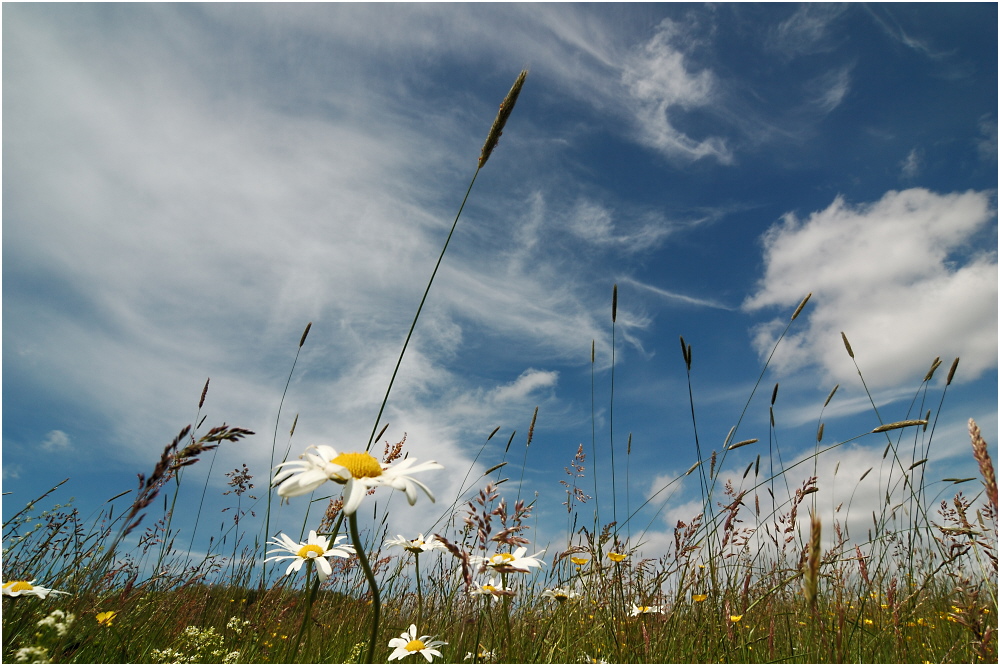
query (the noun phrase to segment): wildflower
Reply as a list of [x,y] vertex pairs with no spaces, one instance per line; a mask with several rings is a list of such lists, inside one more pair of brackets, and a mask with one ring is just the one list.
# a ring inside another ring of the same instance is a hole
[[495,652],[486,650],[480,643],[478,653],[467,652],[464,658],[464,660],[474,659],[488,663],[496,662],[497,657]]
[[692,601],[696,603],[704,602],[709,596],[705,594],[692,594]]
[[633,617],[637,616],[641,614],[659,613],[663,613],[662,607],[658,606],[638,606],[633,604],[630,614]]
[[425,657],[428,662],[433,662],[432,656],[442,657],[441,652],[435,648],[446,645],[446,642],[431,640],[429,636],[422,636],[417,639],[417,632],[416,625],[411,624],[408,631],[402,633],[400,637],[389,640],[388,647],[395,648],[388,660],[401,659],[410,655],[418,653]]
[[304,563],[308,561],[316,563],[320,580],[325,581],[332,572],[332,567],[326,558],[334,556],[348,558],[354,551],[354,547],[348,544],[339,545],[340,541],[346,537],[338,536],[332,548],[327,537],[318,536],[315,530],[311,530],[307,541],[303,543],[297,543],[283,533],[269,544],[285,549],[291,555],[276,555],[266,558],[265,561],[276,560],[293,559],[286,571],[286,576],[295,571],[299,571]]
[[486,584],[478,585],[475,589],[471,590],[470,594],[475,595],[490,595],[486,598],[490,600],[496,597],[503,596],[514,596],[515,592],[510,588],[504,588],[502,582],[498,585],[492,576]]
[[481,565],[481,571],[489,568],[502,573],[518,572],[523,573],[528,573],[530,568],[543,566],[545,564],[536,557],[546,552],[543,550],[529,557],[525,557],[526,547],[519,547],[512,553],[499,553],[487,558],[479,556],[473,556],[469,558],[471,563]]
[[421,489],[433,503],[435,497],[426,486],[407,475],[411,473],[444,468],[440,464],[430,461],[414,466],[416,459],[408,458],[393,464],[383,464],[368,453],[348,452],[339,454],[334,448],[326,445],[315,445],[306,449],[299,459],[279,464],[275,469],[286,467],[275,474],[272,484],[278,486],[278,494],[284,498],[308,494],[329,480],[345,485],[343,510],[346,515],[354,514],[368,490],[380,486],[387,486],[404,492],[410,505],[415,504],[417,496],[416,489]]
[[729,620],[734,623],[738,623],[743,617],[742,613],[741,615],[731,615],[729,616]]
[[15,660],[20,663],[27,663],[46,664],[51,663],[47,651],[42,646],[31,646],[18,649],[15,654]]
[[589,558],[571,556],[570,559],[572,563],[579,567],[588,563],[589,562]]
[[568,600],[578,598],[581,596],[578,592],[566,588],[556,587],[558,588],[548,589],[542,592],[541,596],[563,603]]
[[427,551],[437,549],[445,549],[444,544],[438,540],[434,535],[430,535],[426,540],[421,532],[416,539],[408,540],[401,535],[397,535],[396,539],[387,539],[384,543],[388,546],[399,546],[412,553],[417,554]]
[[41,586],[34,586],[34,579],[31,581],[11,581],[2,584],[2,594],[5,596],[11,596],[13,597],[31,595],[44,599],[50,594],[67,594],[69,593],[51,589],[45,588]]
[[75,620],[75,615],[71,613],[67,613],[58,609],[51,612],[48,616],[37,622],[37,627],[50,627],[55,630],[56,634],[60,637],[64,636],[67,632],[69,627]]
[[626,554],[614,552],[609,552],[608,557],[612,562],[619,563],[625,560],[629,556]]
[[96,618],[97,622],[102,625],[110,626],[117,614],[115,611],[109,611],[105,612],[97,613]]
[[609,663],[606,660],[592,657],[585,653],[580,659],[580,663],[595,664],[605,664]]

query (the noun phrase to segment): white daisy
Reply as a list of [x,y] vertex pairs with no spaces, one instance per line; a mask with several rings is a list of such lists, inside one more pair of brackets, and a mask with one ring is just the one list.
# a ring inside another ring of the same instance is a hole
[[34,585],[34,579],[31,581],[10,581],[2,584],[2,595],[15,597],[32,595],[44,599],[50,594],[67,594],[69,593]]
[[511,587],[504,588],[502,581],[498,584],[492,576],[486,584],[477,585],[470,593],[472,595],[488,595],[487,599],[491,601],[496,598],[502,596],[514,596],[515,592]]
[[346,515],[354,514],[369,489],[380,486],[387,486],[404,492],[411,506],[416,502],[418,487],[434,502],[434,496],[426,486],[407,475],[417,472],[444,468],[440,464],[430,461],[415,466],[416,459],[405,459],[393,465],[381,463],[368,453],[349,452],[339,453],[332,447],[325,445],[309,446],[299,459],[279,464],[274,469],[286,468],[276,472],[272,485],[277,485],[279,496],[286,498],[310,493],[329,480],[345,485],[343,510]]
[[522,573],[528,573],[530,568],[544,566],[545,563],[536,558],[545,552],[544,550],[534,554],[529,557],[525,557],[526,547],[519,547],[512,553],[498,553],[488,558],[479,556],[470,556],[470,562],[480,565],[480,572],[489,569],[503,573],[517,572]]
[[269,543],[291,553],[287,555],[273,555],[264,561],[292,559],[284,575],[288,575],[295,571],[299,571],[304,563],[310,561],[316,564],[319,577],[322,582],[332,573],[332,568],[327,558],[332,556],[348,558],[354,552],[354,548],[351,544],[340,545],[339,542],[346,536],[338,536],[332,548],[327,537],[321,536],[312,530],[307,541],[303,543],[296,542],[283,533]]
[[561,603],[571,599],[579,598],[581,595],[577,592],[568,588],[556,587],[558,588],[547,589],[542,592],[541,596],[547,598],[557,601]]
[[661,606],[638,606],[633,604],[630,614],[633,617],[637,616],[641,614],[662,613],[663,611]]
[[435,648],[446,645],[446,642],[431,640],[429,635],[417,638],[416,626],[411,624],[408,631],[402,633],[400,638],[390,639],[388,646],[395,648],[388,660],[401,659],[410,655],[419,653],[429,662],[433,661],[432,656],[442,657],[441,652]]
[[425,539],[422,533],[415,539],[409,540],[398,534],[395,539],[387,539],[384,543],[388,546],[398,546],[403,548],[410,552],[417,554],[427,551],[437,549],[445,550],[445,545],[433,535],[431,535]]

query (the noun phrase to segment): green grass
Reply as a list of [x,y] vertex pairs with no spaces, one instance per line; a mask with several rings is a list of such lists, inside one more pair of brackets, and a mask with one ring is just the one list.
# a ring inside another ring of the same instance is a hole
[[[814,454],[792,466],[783,463],[773,411],[767,442],[735,441],[746,407],[720,451],[702,450],[694,391],[689,392],[696,465],[644,502],[596,496],[606,480],[588,476],[584,446],[567,462],[565,547],[544,553],[545,566],[525,572],[480,571],[474,558],[526,548],[529,556],[553,538],[536,532],[532,513],[539,508],[522,498],[521,482],[538,411],[531,417],[520,467],[508,439],[503,462],[476,479],[467,470],[459,496],[441,502],[447,509],[434,527],[448,550],[420,555],[386,545],[388,514],[364,499],[354,521],[346,521],[338,503],[341,487],[327,482],[317,494],[333,493],[322,516],[310,511],[304,525],[271,525],[272,490],[259,528],[247,528],[249,472],[228,473],[232,514],[203,556],[189,555],[194,534],[182,534],[172,521],[181,492],[204,500],[208,488],[185,481],[186,469],[218,446],[254,434],[236,427],[186,428],[167,446],[149,477],[85,514],[70,503],[39,511],[53,487],[3,524],[3,661],[10,662],[354,663],[389,659],[389,642],[417,623],[417,632],[445,642],[440,660],[452,662],[552,663],[789,662],[997,663],[997,515],[995,474],[984,443],[972,444],[985,489],[969,498],[960,491],[975,479],[945,480],[954,485],[929,498],[925,472],[937,418],[958,363],[952,364],[936,412],[926,409],[936,358],[902,421],[887,423],[871,402],[882,428],[833,445],[823,441],[822,415],[837,390],[819,407]],[[309,563],[297,575],[283,576],[287,562],[261,564],[277,532],[347,535],[358,556],[330,559],[334,573],[320,586]],[[837,495],[847,500],[824,514],[816,509],[816,468],[834,463],[841,446],[865,436],[886,438],[882,465],[856,479],[837,480]],[[682,481],[696,473],[703,510],[675,526],[672,544],[651,558],[642,552],[648,530]],[[854,492],[870,472],[884,500],[866,535],[846,534]],[[629,486],[631,442],[602,445],[594,427],[590,468],[609,469],[615,484],[615,450]],[[761,453],[738,480],[720,474],[730,450],[754,444]],[[484,146],[476,172],[485,165],[524,81],[523,72],[503,105]],[[31,581],[66,594],[7,596],[8,583]],[[472,594],[490,578],[514,595]],[[405,440],[383,453],[383,463],[398,460],[405,452]],[[690,388],[693,347],[680,339]],[[366,451],[374,441],[393,384],[391,379]],[[572,592],[564,601],[543,596],[543,590],[558,588]],[[807,296],[789,319],[789,328],[808,302]],[[277,425],[270,455],[278,462]],[[765,376],[766,362],[746,406]],[[418,653],[403,661],[425,663]]]

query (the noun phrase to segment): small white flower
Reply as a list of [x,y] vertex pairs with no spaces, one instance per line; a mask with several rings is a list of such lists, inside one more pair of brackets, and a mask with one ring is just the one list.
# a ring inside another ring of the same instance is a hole
[[67,594],[69,593],[34,585],[34,580],[31,581],[11,581],[2,584],[2,594],[5,596],[10,596],[14,597],[32,595],[44,599],[50,594]]
[[401,535],[397,535],[396,539],[387,539],[384,543],[388,546],[398,546],[403,548],[412,553],[419,554],[426,551],[438,549],[445,550],[445,545],[433,535],[431,535],[425,539],[421,532],[416,539],[408,540]]
[[637,616],[641,614],[659,613],[663,613],[662,606],[638,606],[633,604],[630,614],[633,617]]
[[498,553],[488,558],[480,556],[471,556],[469,562],[480,565],[480,572],[489,569],[502,573],[516,572],[521,573],[529,573],[530,568],[544,566],[545,563],[536,558],[545,552],[544,550],[534,554],[529,557],[524,556],[526,547],[519,547],[512,553]]
[[571,599],[575,599],[581,597],[580,593],[568,588],[556,587],[558,588],[547,589],[542,592],[541,596],[547,598],[557,601],[561,603]]
[[389,661],[396,659],[402,659],[407,656],[418,653],[425,657],[428,662],[433,662],[432,656],[442,657],[442,653],[435,648],[448,644],[446,642],[431,640],[430,636],[422,636],[417,639],[417,630],[415,625],[411,624],[408,631],[402,633],[400,638],[390,639],[388,646],[395,649],[389,657]]
[[317,565],[318,574],[321,581],[325,581],[332,572],[332,568],[327,558],[332,556],[348,558],[354,551],[354,546],[347,544],[340,546],[339,542],[347,537],[338,536],[332,548],[327,537],[320,536],[312,529],[307,541],[303,543],[296,542],[283,533],[269,543],[287,551],[290,555],[274,555],[265,559],[265,561],[290,559],[294,560],[288,566],[285,576],[295,571],[299,571],[305,562],[312,561]]
[[515,596],[514,589],[504,587],[501,581],[498,585],[492,576],[487,583],[478,585],[469,593],[472,595],[487,595],[487,599],[491,601],[495,598],[502,596]]
[[497,661],[497,656],[495,652],[487,650],[480,644],[478,653],[467,652],[463,660],[477,659],[485,663],[493,663]]
[[368,490],[380,486],[387,486],[404,492],[410,505],[415,504],[419,487],[433,503],[434,496],[426,485],[410,477],[411,473],[444,468],[440,464],[430,461],[415,466],[416,459],[407,458],[393,465],[380,463],[377,459],[365,452],[351,452],[339,453],[332,447],[325,445],[309,446],[299,459],[279,464],[274,469],[285,468],[275,474],[272,485],[277,485],[279,496],[286,498],[310,493],[329,480],[345,485],[343,510],[346,515],[354,514]]
[[58,609],[52,611],[49,615],[37,622],[37,627],[50,627],[55,630],[58,636],[63,637],[67,632],[69,627],[75,620],[75,615],[71,613],[67,613]]

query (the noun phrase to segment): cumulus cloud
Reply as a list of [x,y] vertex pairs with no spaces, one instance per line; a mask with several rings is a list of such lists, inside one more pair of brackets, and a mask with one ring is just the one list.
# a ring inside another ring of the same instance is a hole
[[[933,357],[961,357],[962,369],[957,379],[974,379],[997,364],[997,254],[971,251],[968,242],[996,216],[988,192],[938,194],[918,188],[899,192],[891,190],[875,203],[853,206],[838,196],[829,207],[802,220],[790,212],[763,235],[765,274],[742,307],[751,312],[773,306],[793,307],[808,292],[812,292],[805,329],[787,336],[772,362],[777,370],[785,372],[818,363],[837,382],[857,381],[856,371],[843,348],[839,332],[846,332],[869,385],[887,386],[920,379]],[[787,318],[759,325],[754,332],[754,345],[762,356],[769,353]]]

